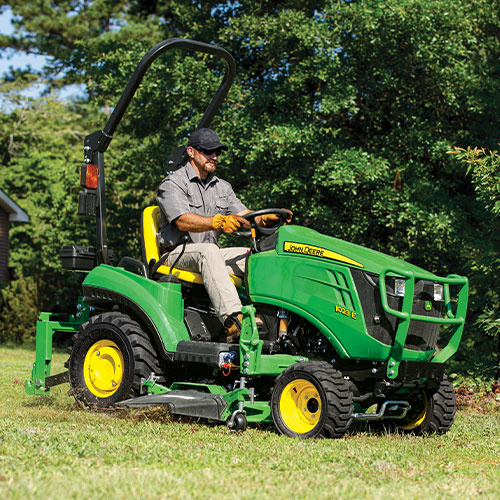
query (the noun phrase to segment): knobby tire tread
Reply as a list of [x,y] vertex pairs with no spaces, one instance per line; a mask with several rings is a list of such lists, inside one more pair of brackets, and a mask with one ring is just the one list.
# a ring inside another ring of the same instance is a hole
[[457,409],[456,404],[456,396],[454,392],[452,383],[445,379],[441,382],[436,391],[432,394],[431,401],[431,413],[427,424],[423,430],[425,432],[430,432],[438,434],[444,434],[449,430],[453,423]]
[[158,378],[158,382],[164,382],[164,378],[161,373],[162,370],[154,349],[148,336],[142,329],[139,323],[124,313],[117,311],[111,311],[98,314],[92,317],[85,323],[81,325],[80,332],[72,336],[72,343],[68,349],[70,357],[64,366],[69,367],[70,363],[71,355],[76,342],[78,342],[81,335],[85,336],[92,326],[101,324],[105,327],[106,324],[112,325],[117,329],[121,331],[126,340],[130,345],[133,355],[134,374],[132,383],[127,396],[130,397],[139,396],[142,379],[147,379],[153,372]]
[[[352,415],[353,409],[352,398],[352,394],[348,386],[341,373],[326,362],[308,361],[310,362],[303,362],[293,365],[283,372],[277,379],[275,387],[279,385],[281,380],[286,380],[285,386],[290,379],[291,374],[296,375],[299,379],[301,373],[306,373],[318,381],[325,393],[327,402],[326,417],[320,429],[315,429],[312,435],[307,437],[340,438],[346,433],[352,422]],[[286,434],[281,427],[277,425],[279,431]]]

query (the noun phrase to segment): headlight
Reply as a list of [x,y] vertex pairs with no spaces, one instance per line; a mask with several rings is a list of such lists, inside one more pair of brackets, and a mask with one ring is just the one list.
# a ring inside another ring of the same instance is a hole
[[435,283],[434,286],[434,300],[437,301],[442,301],[443,299],[443,286],[444,285]]
[[405,280],[403,279],[395,279],[394,284],[394,292],[396,296],[399,296],[404,297],[405,293]]

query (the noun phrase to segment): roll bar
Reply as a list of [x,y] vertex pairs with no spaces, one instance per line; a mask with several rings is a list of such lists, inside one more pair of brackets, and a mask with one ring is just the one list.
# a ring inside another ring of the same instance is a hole
[[104,153],[112,140],[114,133],[145,74],[155,59],[169,50],[176,49],[190,50],[209,54],[222,58],[226,66],[225,74],[219,88],[210,102],[198,124],[197,128],[205,127],[209,125],[227,94],[234,80],[236,69],[234,58],[224,49],[214,45],[192,40],[180,38],[171,38],[161,42],[148,51],[142,59],[135,70],[103,130],[95,132],[86,137],[84,151],[86,163],[92,163],[93,157],[96,152]]
[[[80,195],[78,211],[79,215],[95,215],[96,219],[97,246],[96,264],[108,263],[105,198],[104,153],[113,139],[113,135],[146,72],[154,61],[161,55],[171,49],[180,49],[209,54],[223,59],[225,66],[225,72],[222,82],[206,109],[196,128],[208,127],[226,96],[234,80],[236,72],[236,64],[231,54],[224,49],[214,45],[192,40],[180,38],[171,38],[161,42],[148,51],[140,61],[104,128],[87,136],[84,141],[84,163],[98,165],[98,180],[96,189],[91,189],[84,185],[84,191]],[[81,168],[86,170],[86,164]]]

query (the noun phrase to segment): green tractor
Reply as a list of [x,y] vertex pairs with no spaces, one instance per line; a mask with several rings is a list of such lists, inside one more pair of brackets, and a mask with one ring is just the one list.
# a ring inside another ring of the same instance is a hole
[[[26,387],[27,394],[45,394],[54,386],[68,381],[75,400],[88,407],[104,408],[117,406],[134,407],[166,405],[171,413],[226,423],[233,430],[244,430],[248,423],[272,423],[281,434],[303,437],[341,437],[356,421],[384,421],[402,430],[417,433],[444,433],[451,427],[457,407],[453,388],[444,373],[444,363],[457,351],[463,330],[468,296],[468,279],[455,275],[441,277],[396,258],[295,225],[284,225],[286,213],[279,209],[258,210],[246,216],[251,225],[251,248],[244,280],[233,278],[243,302],[243,322],[239,342],[227,344],[223,326],[214,313],[199,274],[165,265],[156,241],[159,219],[159,207],[145,207],[141,222],[143,261],[124,256],[117,265],[111,265],[106,232],[104,155],[116,128],[147,69],[158,56],[173,48],[205,53],[223,59],[226,74],[197,126],[208,126],[230,88],[235,74],[235,59],[221,47],[177,38],[163,41],[148,52],[140,62],[104,129],[86,136],[78,213],[96,217],[96,247],[64,246],[60,255],[64,269],[87,272],[75,315],[41,313],[36,329],[36,359]],[[73,336],[66,373],[50,374],[53,335],[58,331]],[[265,213],[277,213],[281,221],[273,228],[258,228],[254,218]],[[169,165],[173,170],[185,161],[185,146],[172,152]]]

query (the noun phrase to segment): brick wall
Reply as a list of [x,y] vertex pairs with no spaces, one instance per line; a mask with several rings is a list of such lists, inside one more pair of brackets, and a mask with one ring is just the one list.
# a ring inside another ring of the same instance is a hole
[[8,264],[9,258],[9,214],[0,208],[0,282],[8,282],[9,280]]

